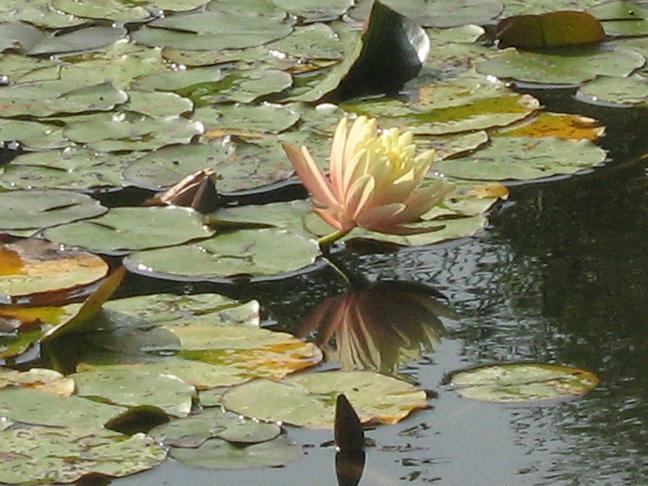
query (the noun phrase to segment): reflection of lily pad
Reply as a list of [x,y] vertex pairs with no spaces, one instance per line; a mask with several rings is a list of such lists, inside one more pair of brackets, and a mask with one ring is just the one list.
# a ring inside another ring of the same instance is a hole
[[[406,382],[370,371],[330,371],[332,372],[309,373],[289,377],[282,382],[259,379],[233,388],[225,392],[221,403],[228,409],[249,417],[290,423],[295,425],[319,428],[331,428],[333,424],[336,398],[338,394],[345,394],[358,414],[362,422],[383,423],[395,423],[403,419],[413,410],[427,406],[426,394]],[[272,401],[262,398],[272,396]]]
[[0,302],[5,302],[18,297],[35,297],[35,295],[50,292],[61,292],[75,288],[92,284],[106,275],[108,268],[107,264],[100,258],[92,254],[76,250],[63,249],[58,245],[38,239],[25,239],[9,244],[0,245]]
[[86,221],[60,226],[46,230],[46,237],[52,241],[89,248],[104,252],[129,251],[147,248],[157,248],[179,244],[191,240],[209,237],[213,232],[203,226],[200,214],[188,208],[170,207],[127,208],[112,208],[105,216]]
[[84,429],[80,424],[70,428],[30,427],[16,427],[0,431],[0,455],[3,459],[0,465],[0,481],[4,483],[17,484],[35,484],[72,483],[85,476],[95,474],[116,477],[125,476],[153,468],[160,464],[166,456],[166,451],[148,437],[138,433],[130,437],[111,431],[98,429],[92,430]]
[[97,371],[88,371],[71,375],[77,387],[77,395],[83,397],[102,398],[105,402],[125,406],[156,406],[171,415],[183,417],[191,411],[192,398],[195,394],[195,389],[172,376],[150,373],[134,370],[102,370]]
[[284,437],[280,437],[271,441],[241,447],[221,439],[210,439],[198,448],[194,449],[182,448],[172,448],[170,455],[176,460],[187,465],[210,469],[244,469],[258,467],[282,466],[297,459],[303,455],[300,447],[294,444]]
[[2,217],[0,224],[0,229],[11,230],[36,229],[62,224],[99,215],[107,211],[100,203],[85,195],[71,192],[55,190],[26,190],[0,193],[0,213]]
[[167,446],[186,448],[197,448],[209,439],[218,437],[224,440],[241,444],[248,444],[264,442],[275,438],[281,433],[281,428],[275,424],[242,419],[237,415],[223,411],[221,408],[212,408],[182,419],[172,421],[157,427],[150,432],[151,436],[159,442]]
[[133,272],[180,280],[211,280],[220,281],[235,277],[250,278],[264,278],[275,277],[297,271],[313,263],[319,254],[319,248],[315,241],[302,236],[275,229],[259,229],[226,233],[198,243],[170,248],[136,253],[126,258],[124,263]]
[[599,165],[605,161],[606,152],[588,140],[564,140],[552,137],[544,138],[512,137],[497,137],[492,140],[491,145],[471,155],[457,159],[440,161],[434,167],[447,176],[466,179],[489,180],[507,180],[511,179],[526,180],[565,174],[570,174]]
[[524,363],[486,366],[457,372],[452,374],[450,383],[458,393],[463,397],[481,401],[515,403],[577,397],[585,394],[597,385],[599,381],[597,377],[588,371],[559,365]]

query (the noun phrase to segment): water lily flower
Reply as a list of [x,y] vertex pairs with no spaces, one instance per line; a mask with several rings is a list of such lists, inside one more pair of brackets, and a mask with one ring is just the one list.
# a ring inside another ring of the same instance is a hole
[[453,188],[449,183],[437,182],[420,186],[431,166],[434,150],[417,155],[412,132],[402,132],[395,128],[378,132],[376,120],[362,116],[357,118],[349,130],[347,117],[339,122],[334,136],[330,159],[329,176],[325,175],[318,167],[306,147],[297,148],[284,142],[283,147],[297,174],[318,206],[315,210],[323,220],[340,232],[345,234],[356,226],[385,233],[410,234],[422,230],[402,226],[418,219],[440,201]]

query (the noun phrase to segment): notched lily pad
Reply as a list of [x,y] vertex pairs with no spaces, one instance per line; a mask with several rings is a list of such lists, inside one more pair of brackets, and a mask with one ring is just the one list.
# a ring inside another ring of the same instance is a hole
[[453,373],[449,378],[449,382],[458,394],[466,398],[482,401],[505,403],[520,403],[581,397],[592,389],[600,382],[594,374],[584,370],[559,365],[528,363],[512,363],[474,368]]
[[45,231],[46,238],[60,243],[83,247],[106,253],[125,252],[148,248],[160,248],[211,236],[214,232],[203,226],[200,214],[188,208],[172,207],[123,207],[112,209],[102,217],[55,227]]
[[[301,426],[320,428],[333,428],[336,396],[343,393],[352,404],[363,423],[385,423],[392,424],[404,419],[412,410],[427,407],[426,393],[407,383],[391,377],[368,371],[329,371],[331,372],[308,373],[290,377],[281,382],[259,379],[234,387],[224,393],[221,403],[228,409],[249,417],[253,417],[263,420],[279,421]],[[272,400],[265,400],[261,397],[272,397]]]

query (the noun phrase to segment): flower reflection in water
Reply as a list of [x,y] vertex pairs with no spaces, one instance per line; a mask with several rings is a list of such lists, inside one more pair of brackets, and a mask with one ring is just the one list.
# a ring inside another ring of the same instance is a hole
[[308,315],[299,330],[299,336],[304,337],[316,331],[315,343],[324,350],[329,361],[338,361],[344,370],[369,369],[394,375],[402,364],[419,359],[424,352],[432,351],[434,346],[446,332],[439,317],[455,318],[454,314],[441,302],[442,294],[428,286],[416,283],[392,281],[382,281],[351,289],[345,293],[328,298],[316,306]]

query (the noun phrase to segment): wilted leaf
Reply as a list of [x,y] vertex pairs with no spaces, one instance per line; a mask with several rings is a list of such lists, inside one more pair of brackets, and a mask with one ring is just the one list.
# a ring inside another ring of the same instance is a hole
[[23,372],[5,368],[0,368],[0,389],[11,386],[34,389],[64,397],[69,397],[75,392],[75,383],[71,378],[65,377],[56,371],[50,369],[34,368]]
[[527,48],[555,47],[597,43],[602,41],[605,36],[601,23],[589,13],[580,11],[558,11],[535,15],[526,15],[507,17],[498,23],[496,36],[501,47],[507,47],[511,46]]
[[[61,300],[65,300],[65,291],[89,285],[104,277],[108,270],[108,265],[100,258],[89,253],[76,250],[64,249],[59,246],[43,240],[33,239],[27,239],[0,245],[0,303],[8,304],[19,298],[34,301],[45,298],[42,294],[55,292],[61,294]],[[56,301],[56,296],[52,295],[48,297],[49,302]]]
[[450,378],[450,384],[461,396],[476,400],[492,402],[517,403],[532,401],[573,398],[583,395],[595,387],[599,381],[595,375],[585,370],[558,365],[527,363],[511,363],[513,364],[494,365],[470,369],[453,373]]
[[[342,393],[348,397],[363,423],[395,423],[403,419],[414,409],[427,407],[426,392],[417,390],[414,386],[394,378],[368,371],[328,371],[330,372],[308,373],[290,377],[281,382],[259,379],[232,388],[223,395],[222,404],[228,409],[246,416],[266,420],[286,422],[294,425],[318,428],[333,428],[334,412],[336,397]],[[272,397],[272,400],[266,400],[261,397]]]
[[605,130],[596,119],[570,114],[546,112],[541,112],[536,115],[513,125],[491,132],[491,136],[522,137],[556,137],[565,140],[596,140],[604,134]]

